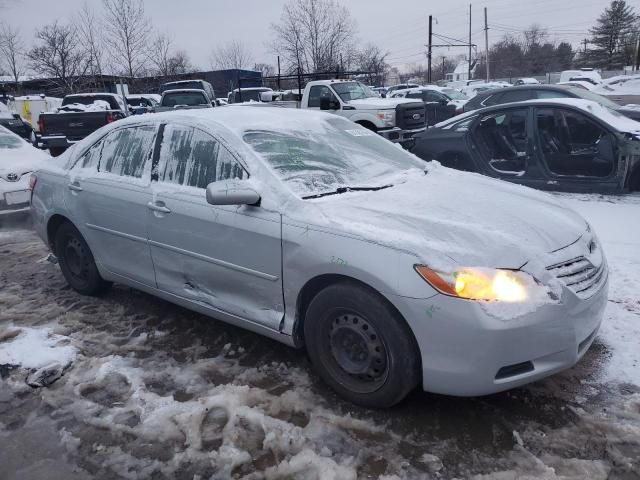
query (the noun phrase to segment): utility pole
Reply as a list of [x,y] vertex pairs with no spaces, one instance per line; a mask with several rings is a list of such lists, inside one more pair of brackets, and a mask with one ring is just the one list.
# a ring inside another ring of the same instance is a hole
[[468,79],[466,80],[471,80],[472,60],[471,58],[472,54],[471,34],[472,22],[472,6],[470,3],[469,8],[469,49],[468,70]]
[[278,89],[280,92],[281,88],[281,82],[280,78],[281,74],[280,60],[280,56],[278,54],[277,58],[278,74],[277,85],[278,83]]
[[430,84],[432,83],[432,15],[429,15],[428,20],[428,52],[427,54],[428,60],[427,83]]
[[488,32],[487,11],[487,7],[484,8],[485,32],[485,41],[486,63],[486,81],[489,82],[490,78],[489,55],[489,49]]
[[634,70],[639,72],[640,68],[640,34],[639,34],[636,40],[635,52],[634,63]]
[[582,43],[584,43],[584,51],[585,55],[587,53],[587,49],[588,39],[585,38]]
[[443,54],[442,63],[442,79],[445,80],[446,80],[445,63],[445,58]]

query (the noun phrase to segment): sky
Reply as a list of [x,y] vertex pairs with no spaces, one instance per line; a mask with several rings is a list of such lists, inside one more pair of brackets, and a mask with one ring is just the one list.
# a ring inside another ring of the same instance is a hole
[[[177,48],[187,50],[194,65],[207,69],[210,65],[209,59],[212,49],[232,39],[240,40],[250,49],[254,62],[276,65],[276,54],[268,47],[273,36],[269,26],[279,20],[285,0],[145,0],[146,11],[157,30],[171,35]],[[388,53],[388,64],[402,68],[411,63],[426,63],[424,46],[427,42],[427,18],[430,13],[434,18],[433,33],[467,41],[469,33],[469,0],[449,0],[442,2],[423,0],[404,0],[400,3],[386,0],[337,0],[348,8],[357,24],[358,38],[362,44],[373,41]],[[566,40],[579,47],[582,40],[589,36],[588,30],[610,1],[604,0],[484,0],[472,2],[472,43],[478,44],[479,51],[484,51],[484,7],[488,8],[489,39],[492,44],[508,32],[517,34],[535,22],[547,28],[552,40]],[[28,43],[32,42],[35,29],[55,19],[64,20],[72,16],[86,2],[97,10],[101,10],[101,0],[0,0],[0,19],[20,28]],[[433,55],[455,56],[465,52],[464,48],[436,48]],[[435,37],[433,43],[444,43]]]

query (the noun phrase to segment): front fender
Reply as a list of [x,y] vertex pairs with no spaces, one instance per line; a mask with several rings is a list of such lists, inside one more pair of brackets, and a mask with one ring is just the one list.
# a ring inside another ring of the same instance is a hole
[[285,304],[285,320],[282,333],[292,334],[293,330],[299,293],[308,282],[322,275],[338,275],[354,279],[367,285],[379,292],[393,304],[392,297],[430,298],[438,293],[415,272],[413,267],[419,261],[415,255],[360,238],[341,233],[301,224],[283,223],[283,293]]

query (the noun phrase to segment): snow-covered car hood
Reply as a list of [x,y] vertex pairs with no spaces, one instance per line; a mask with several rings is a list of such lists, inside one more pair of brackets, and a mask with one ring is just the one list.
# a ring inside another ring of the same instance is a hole
[[586,221],[571,210],[561,205],[550,195],[528,188],[474,174],[459,172],[436,164],[430,166],[426,175],[419,173],[410,177],[403,183],[380,191],[350,193],[320,199],[314,203],[334,227],[374,242],[409,251],[433,267],[469,266],[474,267],[519,268],[532,259],[539,258],[573,243],[587,231]]
[[414,103],[417,101],[414,99],[396,98],[382,98],[372,97],[370,98],[354,100],[349,101],[348,104],[354,106],[358,109],[364,110],[369,109],[391,109],[396,107],[397,105],[405,103]]

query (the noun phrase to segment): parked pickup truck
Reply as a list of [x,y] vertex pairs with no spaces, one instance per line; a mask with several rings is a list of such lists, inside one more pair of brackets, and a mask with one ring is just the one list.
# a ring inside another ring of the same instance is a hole
[[358,81],[342,80],[323,80],[310,82],[306,85],[299,108],[305,108],[332,111],[337,114],[378,133],[389,140],[409,146],[414,142],[413,137],[417,134],[425,131],[426,127],[425,107],[423,102],[404,98],[381,98],[368,87]]
[[155,109],[156,112],[160,112],[177,109],[189,109],[212,108],[214,104],[211,99],[204,90],[198,89],[176,89],[172,90],[167,90],[163,92],[160,103]]
[[110,93],[87,93],[83,94],[74,94],[65,96],[57,112],[41,113],[38,122],[42,147],[49,150],[52,156],[56,156],[60,154],[73,144],[83,139],[104,125],[125,117],[129,115],[129,111],[121,96]]

